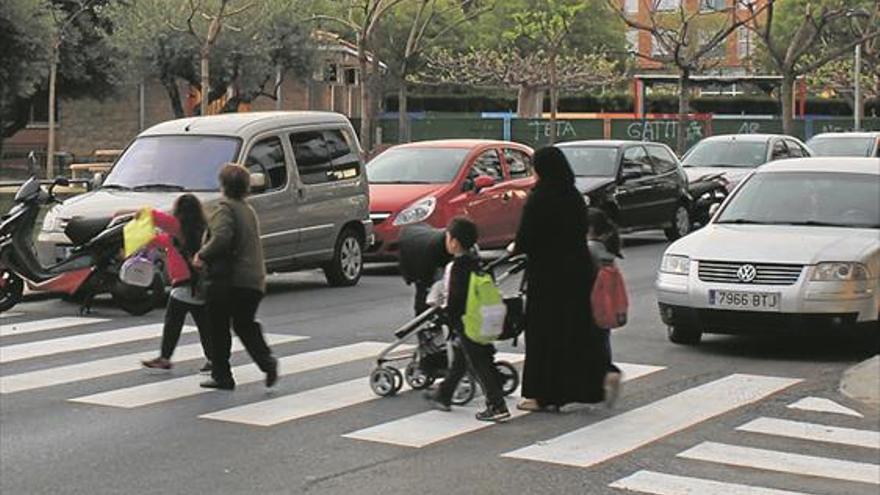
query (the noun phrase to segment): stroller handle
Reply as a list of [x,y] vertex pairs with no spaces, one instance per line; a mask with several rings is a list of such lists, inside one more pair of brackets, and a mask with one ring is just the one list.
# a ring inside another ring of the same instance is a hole
[[506,251],[504,255],[492,261],[485,265],[484,270],[492,270],[505,263],[510,262],[518,264],[524,262],[526,257],[524,254],[513,254]]

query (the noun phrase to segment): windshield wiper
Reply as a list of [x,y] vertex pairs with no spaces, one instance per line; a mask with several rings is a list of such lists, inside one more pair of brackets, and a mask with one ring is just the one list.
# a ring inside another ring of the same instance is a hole
[[372,181],[371,184],[430,184],[433,182],[425,181],[415,181],[409,180],[407,181],[399,180],[397,181]]
[[134,187],[131,189],[136,191],[151,190],[165,190],[180,191],[184,191],[187,189],[182,186],[176,184],[158,183],[151,183],[149,184],[142,184]]
[[720,220],[715,223],[722,224],[747,224],[762,225],[773,224],[776,222],[769,222],[749,219],[743,218],[735,218],[737,219],[724,220]]
[[131,190],[131,188],[130,187],[118,184],[105,184],[101,186],[101,189],[107,189],[126,190]]
[[858,225],[835,222],[829,222],[813,220],[808,220],[806,221],[788,222],[784,222],[785,225],[800,226],[809,226],[832,227],[855,228],[861,227]]

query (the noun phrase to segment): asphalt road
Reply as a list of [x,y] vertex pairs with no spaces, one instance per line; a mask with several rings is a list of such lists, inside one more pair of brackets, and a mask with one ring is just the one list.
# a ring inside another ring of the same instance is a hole
[[[657,234],[628,237],[623,268],[631,295],[630,325],[613,334],[614,354],[629,377],[616,408],[582,407],[559,414],[531,413],[491,427],[471,421],[473,409],[431,413],[417,391],[379,399],[371,393],[366,379],[381,343],[392,342],[392,331],[410,317],[411,292],[390,265],[371,266],[357,288],[329,289],[318,272],[273,276],[260,315],[266,332],[289,342],[272,346],[282,361],[282,377],[276,390],[269,396],[254,372],[238,371],[239,387],[233,392],[201,392],[193,375],[201,364],[195,333],[184,334],[178,354],[183,357],[170,375],[149,375],[138,369],[137,360],[157,350],[159,329],[139,326],[161,322],[161,310],[142,318],[128,317],[110,306],[99,306],[93,321],[55,320],[76,315],[76,307],[57,300],[24,303],[0,319],[0,494],[194,493],[437,494],[552,493],[621,494],[624,486],[646,493],[736,494],[738,488],[786,490],[791,493],[876,495],[880,481],[880,415],[838,394],[837,382],[844,369],[871,355],[867,343],[833,338],[792,339],[707,336],[698,348],[669,344],[657,313],[652,283],[665,242]],[[796,403],[810,409],[837,405],[839,412],[825,412],[789,407]],[[239,351],[232,364],[249,364],[248,357]],[[522,349],[502,345],[502,352],[521,353]]]

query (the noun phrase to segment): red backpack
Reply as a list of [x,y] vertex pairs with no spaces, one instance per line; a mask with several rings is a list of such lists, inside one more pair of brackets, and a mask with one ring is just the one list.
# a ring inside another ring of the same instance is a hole
[[627,322],[628,298],[624,281],[620,271],[615,264],[603,265],[599,269],[591,294],[591,303],[594,321],[600,328],[609,329],[623,327]]

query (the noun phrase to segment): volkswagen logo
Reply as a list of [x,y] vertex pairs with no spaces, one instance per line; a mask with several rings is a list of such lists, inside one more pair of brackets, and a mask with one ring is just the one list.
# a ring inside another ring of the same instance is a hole
[[744,264],[738,268],[736,273],[738,278],[741,282],[748,283],[753,281],[756,277],[757,271],[754,265],[750,264]]

